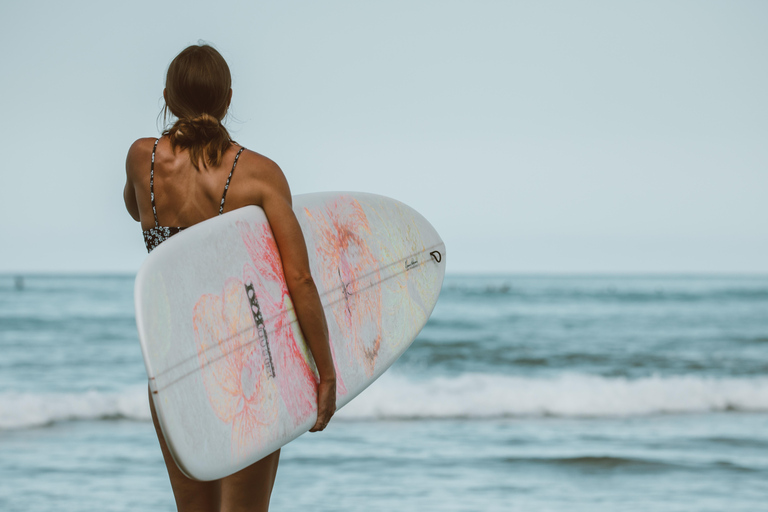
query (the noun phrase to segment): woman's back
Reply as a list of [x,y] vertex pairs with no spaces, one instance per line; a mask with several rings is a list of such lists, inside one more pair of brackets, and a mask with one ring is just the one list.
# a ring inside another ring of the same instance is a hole
[[[153,189],[158,224],[167,227],[188,227],[217,215],[224,198],[225,202],[224,212],[249,204],[246,191],[236,192],[233,183],[241,184],[248,189],[248,180],[239,179],[235,176],[254,174],[253,165],[259,163],[255,153],[245,156],[245,151],[241,154],[235,167],[234,160],[242,148],[234,143],[226,150],[218,166],[207,165],[196,168],[191,163],[188,150],[177,148],[174,153],[167,137],[163,137],[158,140],[153,138],[138,139],[129,151],[127,166],[133,184],[143,231],[155,226],[152,204],[151,189]],[[152,164],[152,154],[156,140],[158,145],[154,151],[154,167]],[[151,167],[154,168],[152,187],[150,183]],[[226,182],[232,173],[229,188]]]
[[228,211],[249,205],[261,206],[261,188],[259,182],[269,178],[279,167],[269,159],[242,147],[233,142],[223,154],[219,165],[200,165],[196,168],[190,160],[189,151],[177,147],[174,153],[167,136],[159,139],[147,138],[137,140],[129,150],[127,161],[128,182],[132,185],[136,206],[134,218],[140,221],[148,251],[152,250],[164,240],[183,229]]

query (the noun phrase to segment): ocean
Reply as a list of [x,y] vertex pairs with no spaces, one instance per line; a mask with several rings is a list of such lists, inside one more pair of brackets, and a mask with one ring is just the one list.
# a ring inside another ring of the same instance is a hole
[[[272,511],[425,511],[754,511],[768,510],[768,276],[661,276],[447,275],[435,312],[413,345],[386,374],[335,416],[325,433],[307,434],[283,448],[272,503]],[[175,511],[172,493],[148,411],[145,374],[133,316],[133,276],[0,276],[0,511]]]

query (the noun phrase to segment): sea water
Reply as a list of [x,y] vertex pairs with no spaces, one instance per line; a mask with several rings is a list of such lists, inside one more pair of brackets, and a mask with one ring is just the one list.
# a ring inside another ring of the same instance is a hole
[[[448,276],[434,314],[411,348],[380,380],[338,413],[325,432],[306,435],[283,448],[271,510],[356,511],[753,511],[768,510],[768,276]],[[0,276],[0,511],[85,511],[174,510],[174,501],[147,407],[146,380],[133,317],[132,276]]]

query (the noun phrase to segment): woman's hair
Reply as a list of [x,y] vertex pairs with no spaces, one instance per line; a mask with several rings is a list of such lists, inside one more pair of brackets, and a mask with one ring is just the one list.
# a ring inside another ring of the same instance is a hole
[[198,163],[202,158],[204,165],[219,165],[225,152],[231,141],[229,133],[221,122],[227,112],[231,95],[231,76],[227,63],[216,49],[206,44],[187,46],[170,64],[166,75],[165,106],[163,110],[164,122],[169,111],[178,119],[171,128],[165,130],[162,135],[168,135],[174,152],[177,147],[189,150],[191,163],[199,170]]

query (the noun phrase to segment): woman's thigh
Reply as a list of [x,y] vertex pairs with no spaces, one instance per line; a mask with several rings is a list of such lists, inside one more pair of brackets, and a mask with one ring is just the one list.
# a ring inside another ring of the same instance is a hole
[[221,480],[205,482],[193,480],[184,475],[173,460],[159,425],[151,394],[149,399],[152,416],[165,463],[170,479],[178,511],[183,512],[220,512]]
[[248,467],[221,480],[221,512],[267,512],[271,494],[276,476],[280,453],[279,449]]

